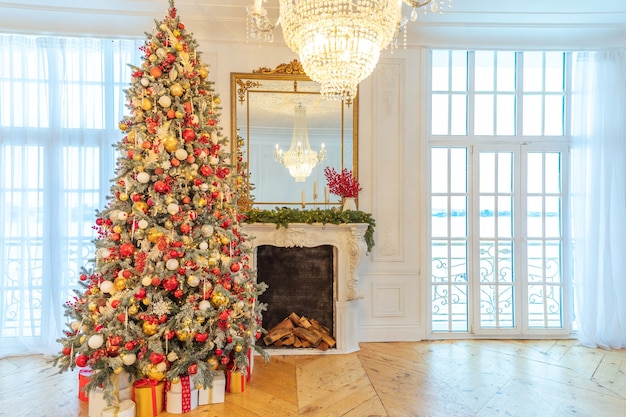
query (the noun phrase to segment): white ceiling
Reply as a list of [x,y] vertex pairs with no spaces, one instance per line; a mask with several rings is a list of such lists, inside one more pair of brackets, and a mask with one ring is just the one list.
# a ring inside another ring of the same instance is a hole
[[[545,48],[550,46],[583,48],[613,45],[626,47],[626,0],[453,0],[453,8],[442,14],[421,16],[410,28],[409,44],[441,46],[513,45],[523,43]],[[27,33],[56,33],[66,35],[102,35],[123,37],[134,36],[143,38],[144,29],[150,27],[155,19],[162,19],[169,5],[168,0],[108,0],[104,1],[82,0],[0,0],[0,31]],[[231,42],[246,41],[246,6],[254,0],[177,0],[175,4],[183,21],[201,38]],[[271,17],[278,16],[278,0],[267,0],[266,5]],[[281,42],[279,32],[276,42]]]

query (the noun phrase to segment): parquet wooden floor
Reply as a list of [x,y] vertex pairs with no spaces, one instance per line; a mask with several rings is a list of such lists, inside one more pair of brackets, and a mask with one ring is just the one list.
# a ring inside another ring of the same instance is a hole
[[[330,417],[390,416],[395,417],[500,417],[626,417],[626,349],[609,351],[585,348],[574,340],[520,341],[463,340],[421,342],[361,343],[361,351],[347,355],[272,356],[269,365],[256,359],[251,383],[244,393],[228,394],[224,403],[200,407],[184,416],[189,417],[285,417],[293,416]],[[57,417],[87,417],[87,405],[77,400],[77,372],[59,374],[40,356],[7,358],[0,360],[0,416]],[[159,417],[172,417],[176,414],[161,413]]]

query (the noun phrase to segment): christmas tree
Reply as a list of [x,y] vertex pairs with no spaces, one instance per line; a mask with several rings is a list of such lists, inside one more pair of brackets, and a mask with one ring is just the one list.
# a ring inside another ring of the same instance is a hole
[[220,367],[232,367],[245,371],[248,365],[248,348],[253,347],[267,360],[267,354],[253,344],[261,335],[261,312],[265,307],[256,300],[267,286],[258,282],[249,262],[251,250],[240,228],[242,216],[236,208],[242,182],[236,165],[231,166],[220,126],[220,99],[208,77],[208,68],[201,61],[196,42],[178,17],[174,2],[170,0],[167,15],[155,27],[142,47],[143,61],[140,67],[133,66],[131,84],[125,91],[129,113],[119,125],[124,137],[117,145],[119,156],[107,206],[96,214],[96,260],[81,276],[82,289],[65,306],[69,326],[61,340],[62,350],[52,361],[61,371],[88,366],[95,372],[86,390],[103,385],[106,398],[111,399],[113,376],[127,370],[130,380],[174,380],[183,375],[190,375],[195,386],[211,386],[214,370]]

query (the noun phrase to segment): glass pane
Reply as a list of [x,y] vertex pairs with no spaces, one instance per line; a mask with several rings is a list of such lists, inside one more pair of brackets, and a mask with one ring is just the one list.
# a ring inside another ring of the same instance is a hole
[[543,52],[524,52],[523,57],[523,92],[539,92],[543,91]]
[[545,278],[546,282],[551,283],[562,283],[561,266],[561,241],[546,241],[545,248],[546,251],[544,265],[545,263]]
[[453,94],[451,97],[451,130],[450,134],[455,135],[467,135],[467,94]]
[[431,102],[431,135],[444,135],[448,134],[448,94],[433,94]]
[[528,153],[527,158],[527,193],[543,193],[543,154],[539,153]]
[[512,206],[512,197],[498,197],[498,215],[497,219],[498,231],[498,237],[505,238],[509,238],[513,236]]
[[494,104],[493,100],[494,98],[493,94],[475,95],[474,112],[474,135],[494,135]]
[[475,91],[494,91],[494,52],[490,51],[475,51]]
[[479,193],[491,193],[495,192],[495,153],[481,152],[479,156]]
[[563,96],[551,96],[549,95],[545,97],[545,114],[544,121],[545,119],[544,135],[549,136],[563,136],[564,100]]
[[480,285],[480,326],[484,328],[489,327],[493,328],[497,327],[497,306],[496,285]]
[[545,59],[546,64],[545,73],[545,91],[552,92],[564,92],[564,78],[563,74],[564,68],[564,53],[560,52],[545,52]]
[[534,95],[524,95],[523,108],[523,136],[540,136],[542,133],[542,116],[543,112],[542,108],[542,97]]
[[514,291],[513,286],[507,285],[499,285],[498,288],[498,306],[499,310],[498,319],[498,328],[514,328],[514,302],[513,297]]
[[448,241],[440,240],[442,241],[433,240],[431,246],[432,260],[431,265],[432,283],[446,283],[450,281],[450,266]]
[[516,53],[511,51],[499,51],[497,54],[497,91],[515,91],[516,58]]
[[468,314],[467,285],[453,285],[451,288],[451,295],[450,299],[451,307],[451,330],[454,332],[468,332]]
[[451,248],[451,256],[450,260],[451,270],[451,282],[467,282],[467,241],[453,241]]
[[464,196],[454,196],[450,198],[451,204],[451,224],[450,237],[467,237],[467,213],[466,204],[467,198]]
[[498,193],[511,193],[513,189],[512,179],[513,171],[513,154],[508,152],[502,152],[498,154],[498,174],[497,178],[498,188]]
[[457,50],[452,52],[452,91],[467,91],[467,51],[462,51]]
[[432,50],[432,89],[434,91],[448,91],[449,69],[449,50]]
[[495,237],[495,219],[494,215],[495,209],[494,205],[495,203],[495,197],[491,196],[480,196],[480,237]]
[[497,278],[498,282],[511,283],[514,281],[513,272],[513,242],[511,241],[499,240],[497,244],[498,246],[498,259]]
[[508,135],[512,136],[515,135],[515,97],[512,95],[498,95],[496,99],[497,101],[496,135]]
[[433,147],[431,151],[431,193],[448,193],[448,155],[449,149],[446,147]]
[[451,174],[451,193],[467,193],[467,148],[451,148],[450,152],[451,162],[450,168]]
[[543,282],[544,278],[544,249],[543,242],[539,240],[528,240],[526,247],[528,260],[527,258],[528,281],[532,283]]
[[561,193],[560,169],[561,171],[560,160],[560,153],[546,153],[545,156],[545,193]]
[[528,212],[527,221],[527,233],[528,237],[543,237],[543,209],[542,205],[543,199],[542,197],[527,197],[527,208]]
[[431,199],[431,203],[432,207],[431,212],[431,233],[433,237],[449,237],[448,228],[448,198],[444,196],[440,197],[433,196]]
[[557,238],[561,236],[561,215],[560,217],[561,209],[561,197],[551,197],[547,196],[549,197],[545,197],[545,237],[550,238]]

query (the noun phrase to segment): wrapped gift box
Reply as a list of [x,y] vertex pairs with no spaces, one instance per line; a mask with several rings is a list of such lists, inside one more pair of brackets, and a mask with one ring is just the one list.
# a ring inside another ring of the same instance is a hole
[[199,405],[205,405],[209,404],[222,403],[224,402],[226,379],[223,372],[218,372],[220,373],[215,374],[213,378],[212,387],[206,389],[202,388],[199,389]]
[[127,399],[120,402],[118,406],[114,406],[108,407],[102,410],[101,417],[135,417],[135,404],[131,399]]
[[233,393],[244,392],[247,380],[247,377],[239,370],[226,370],[226,392]]
[[[103,410],[109,406],[104,398],[104,390],[101,388],[95,388],[89,392],[88,400],[89,404],[89,417],[101,417]],[[118,402],[131,399],[132,394],[132,390],[130,386],[113,392],[113,395],[118,397]]]
[[136,407],[136,417],[155,417],[163,411],[164,407],[164,394],[165,383],[147,379],[136,381],[133,387],[133,397]]
[[79,400],[84,401],[88,401],[89,393],[83,390],[84,388],[89,382],[91,378],[92,372],[91,368],[88,367],[80,369],[78,377],[78,396]]
[[197,408],[199,397],[197,388],[191,386],[191,380],[188,374],[180,377],[175,381],[169,381],[166,385],[166,410],[168,413],[179,414],[188,412]]

